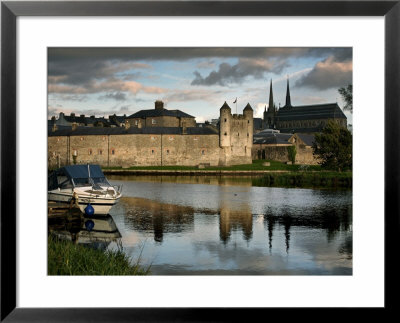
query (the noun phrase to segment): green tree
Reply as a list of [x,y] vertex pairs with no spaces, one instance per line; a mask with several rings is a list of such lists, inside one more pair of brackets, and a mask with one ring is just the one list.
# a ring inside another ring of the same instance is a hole
[[287,148],[289,161],[290,160],[294,166],[295,162],[296,156],[297,153],[296,148],[293,144],[293,146],[288,146]]
[[345,103],[344,110],[350,111],[352,114],[353,109],[352,96],[352,84],[350,84],[346,87],[343,87],[338,89],[338,91],[340,94]]
[[328,169],[336,170],[340,171],[345,170],[351,170],[352,166],[352,134],[346,128],[339,126],[335,121],[329,121],[327,125],[321,133],[315,134],[315,140],[312,147],[314,156],[318,158],[322,167]]

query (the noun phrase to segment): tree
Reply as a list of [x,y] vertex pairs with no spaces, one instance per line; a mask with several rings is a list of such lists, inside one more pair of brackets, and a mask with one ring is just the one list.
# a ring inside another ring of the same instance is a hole
[[352,84],[350,84],[346,87],[343,87],[338,89],[338,91],[340,94],[345,103],[344,110],[350,111],[352,113],[353,108],[352,99]]
[[296,156],[297,153],[296,148],[293,144],[293,146],[288,146],[287,148],[289,161],[290,160],[294,166],[295,162]]
[[329,121],[327,125],[321,133],[315,134],[315,139],[312,147],[314,156],[318,158],[322,167],[327,169],[331,169],[340,171],[352,169],[352,134],[346,128],[339,126],[335,121]]

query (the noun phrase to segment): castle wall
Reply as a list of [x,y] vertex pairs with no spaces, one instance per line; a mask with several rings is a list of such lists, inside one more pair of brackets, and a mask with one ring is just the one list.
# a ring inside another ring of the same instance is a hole
[[69,138],[66,136],[58,136],[56,137],[48,137],[48,162],[49,166],[52,165],[52,167],[58,167],[58,165],[62,166],[68,164],[69,153],[68,148],[68,144]]
[[101,135],[79,136],[48,137],[48,145],[49,167],[58,167],[58,161],[57,156],[61,156],[60,161],[60,166],[68,164],[68,155],[69,157],[69,164],[73,164],[73,155],[76,154],[76,164],[82,164],[92,163],[98,164],[104,167],[157,166],[164,165],[173,165],[196,166],[203,163],[211,166],[215,166],[219,165],[221,150],[219,146],[219,137],[217,134],[209,135],[173,135],[165,134],[161,135],[149,134],[125,134],[123,135]]
[[[229,107],[220,110],[221,124],[219,134],[186,134],[186,129],[195,122],[193,118],[155,117],[157,121],[153,126],[173,127],[181,125],[183,134],[131,134],[109,135],[88,135],[84,136],[76,135],[58,137],[54,136],[48,137],[48,145],[49,167],[55,167],[73,163],[82,164],[92,163],[107,167],[153,166],[170,165],[195,166],[202,164],[213,166],[223,166],[241,164],[251,164],[252,160],[251,151],[253,140],[253,111],[249,104],[242,115],[231,115]],[[135,119],[130,119],[131,126],[135,126]],[[145,123],[150,122],[152,118],[147,118]]]

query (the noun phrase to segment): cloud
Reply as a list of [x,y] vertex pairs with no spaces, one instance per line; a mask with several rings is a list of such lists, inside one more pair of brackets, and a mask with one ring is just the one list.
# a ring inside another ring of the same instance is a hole
[[222,91],[218,90],[211,91],[204,89],[195,89],[183,90],[175,90],[169,93],[162,99],[168,102],[176,102],[199,101],[207,101],[215,105],[219,108],[228,98],[233,96],[229,95],[230,92],[231,94],[232,90],[226,90]]
[[307,87],[314,88],[320,90],[324,90],[332,88],[338,88],[352,83],[352,74],[353,66],[352,61],[345,56],[331,56],[326,59],[317,63],[310,72],[302,77],[297,81],[295,85],[299,87]]
[[242,83],[246,78],[250,76],[256,79],[263,78],[266,72],[280,72],[285,65],[284,61],[275,61],[273,62],[266,59],[240,58],[237,64],[231,65],[228,63],[221,63],[217,71],[212,71],[208,76],[204,77],[197,71],[194,72],[196,78],[191,83],[191,85],[204,85],[208,86],[217,84],[223,86],[232,83]]
[[118,101],[125,101],[126,99],[126,94],[122,92],[116,92],[114,93],[108,93],[105,95],[99,97],[98,99],[101,100],[105,100],[110,99]]
[[268,103],[264,102],[266,103],[257,103],[256,108],[254,112],[254,117],[259,118],[263,118],[264,109],[267,108],[268,108]]
[[351,48],[309,47],[311,48],[299,47],[201,47],[166,47],[160,48],[154,47],[112,48],[108,47],[106,48],[85,48],[81,47],[69,48],[58,47],[48,49],[49,62],[54,63],[78,61],[85,60],[92,61],[115,60],[123,61],[152,60],[173,60],[177,61],[186,60],[197,58],[208,58],[217,57],[221,58],[232,57],[246,58],[301,57],[318,57],[335,52],[344,57],[351,55]]
[[216,65],[214,61],[212,60],[208,60],[200,62],[195,66],[200,69],[205,69],[214,68]]
[[86,94],[106,92],[129,92],[133,94],[137,94],[139,92],[154,94],[158,94],[167,92],[167,90],[159,87],[151,86],[144,86],[143,84],[133,81],[125,81],[115,78],[111,78],[104,81],[93,80],[89,82],[83,86],[69,85],[63,84],[48,84],[48,91],[50,94],[57,93],[80,94]]

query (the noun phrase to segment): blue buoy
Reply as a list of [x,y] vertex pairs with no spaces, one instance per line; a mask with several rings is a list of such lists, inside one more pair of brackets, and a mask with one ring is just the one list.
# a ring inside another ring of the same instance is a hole
[[91,205],[90,202],[85,209],[85,214],[91,216],[89,215],[93,215],[94,213],[94,209]]
[[95,224],[94,223],[92,220],[88,220],[85,222],[85,226],[88,231],[91,231],[94,227]]

